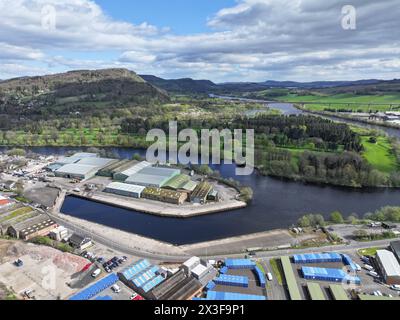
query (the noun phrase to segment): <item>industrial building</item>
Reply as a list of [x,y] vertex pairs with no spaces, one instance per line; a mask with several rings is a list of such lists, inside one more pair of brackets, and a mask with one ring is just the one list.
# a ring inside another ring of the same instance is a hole
[[198,184],[196,182],[192,181],[191,180],[189,176],[184,174],[180,174],[175,176],[168,181],[167,181],[163,187],[164,188],[170,189],[172,190],[184,192],[191,193],[194,191]]
[[151,299],[158,300],[190,300],[195,296],[201,293],[203,285],[196,279],[192,276],[186,274],[182,267],[174,274],[168,278],[163,282],[151,291]]
[[30,219],[11,225],[8,229],[8,234],[13,237],[16,238],[27,241],[36,237],[42,236],[46,236],[54,229],[58,227],[57,223],[48,216],[44,214],[40,214]]
[[59,241],[65,240],[68,236],[68,231],[65,227],[61,226],[58,226],[58,227],[54,229],[49,233],[49,237],[54,240]]
[[118,167],[113,169],[112,171],[113,179],[121,182],[125,181],[131,176],[137,173],[143,169],[151,166],[151,163],[145,161],[141,162],[134,161],[132,160],[122,164]]
[[341,285],[333,284],[335,285],[330,285],[330,287],[329,288],[331,293],[334,300],[341,301],[345,301],[350,300],[346,292],[342,286]]
[[289,294],[291,300],[302,300],[302,297],[299,290],[293,269],[291,265],[290,258],[286,256],[280,258],[281,262],[284,273]]
[[68,164],[72,164],[76,163],[85,158],[97,157],[97,154],[93,153],[85,153],[81,152],[83,153],[76,153],[73,155],[69,157],[65,157],[58,160],[47,167],[49,170],[54,171],[57,166],[61,167],[62,166]]
[[126,183],[148,187],[161,188],[169,181],[174,177],[181,174],[181,171],[178,169],[174,169],[148,166],[144,168],[129,176],[125,181]]
[[204,182],[199,183],[194,190],[190,196],[190,201],[194,203],[198,203],[203,204],[207,202],[208,195],[209,195],[213,188],[212,187],[208,182],[202,181]]
[[148,299],[152,299],[151,291],[165,280],[165,277],[161,273],[160,267],[150,264],[149,260],[143,259],[133,264],[118,274],[122,282],[129,287],[144,297]]
[[[112,178],[114,177],[114,175],[137,163],[136,161],[126,159],[122,159],[108,165],[99,170],[98,175],[101,176]],[[126,178],[122,180],[123,182]]]
[[55,171],[55,175],[58,177],[66,178],[71,179],[86,180],[91,178],[95,176],[99,169],[98,167],[90,165],[76,164],[66,164],[60,168]]
[[137,199],[141,198],[142,194],[146,187],[129,184],[117,182],[114,182],[110,184],[105,188],[104,192],[115,194],[128,197],[137,198]]
[[205,261],[204,261],[197,257],[193,257],[183,263],[182,268],[187,276],[192,276],[202,283],[204,285],[207,283],[216,276],[217,272],[217,271],[212,265]]
[[303,275],[305,279],[310,280],[326,281],[337,282],[343,282],[349,284],[353,284],[360,285],[362,280],[358,277],[354,277],[349,275],[341,269],[318,268],[314,267],[302,267],[301,270]]
[[159,188],[147,187],[143,190],[142,194],[142,198],[151,200],[180,205],[184,203],[187,200],[188,196],[186,193],[175,191],[168,190]]
[[117,283],[119,279],[117,275],[115,274],[110,274],[110,275],[104,278],[92,285],[78,293],[69,298],[69,300],[82,301],[90,300],[103,291]]
[[85,180],[91,178],[96,175],[98,171],[104,167],[114,163],[118,162],[118,160],[97,157],[97,155],[93,153],[77,153],[72,156],[65,158],[54,163],[48,166],[47,169],[54,172],[57,177],[69,178],[72,179]]
[[302,264],[321,263],[342,262],[343,258],[340,254],[336,253],[313,253],[309,254],[304,254],[294,255],[293,258],[293,262],[296,264]]
[[393,253],[387,250],[377,250],[376,261],[386,283],[390,285],[394,285],[395,284],[400,285],[400,266],[398,261]]
[[207,297],[203,299],[202,299],[197,298],[192,300],[203,300],[222,301],[239,301],[260,300],[266,300],[266,296],[252,295],[244,294],[229,292],[224,292],[208,291],[207,293]]
[[223,274],[213,280],[214,283],[218,285],[230,286],[234,286],[238,287],[247,288],[249,287],[249,278],[247,277],[241,276],[237,276]]
[[390,247],[392,251],[395,255],[398,261],[400,262],[400,241],[393,241],[392,243],[391,241]]
[[248,259],[226,259],[225,262],[225,266],[229,269],[253,269],[256,267],[256,263]]
[[308,292],[310,296],[311,300],[316,301],[322,301],[326,300],[325,296],[322,290],[320,285],[317,283],[308,282],[307,285]]

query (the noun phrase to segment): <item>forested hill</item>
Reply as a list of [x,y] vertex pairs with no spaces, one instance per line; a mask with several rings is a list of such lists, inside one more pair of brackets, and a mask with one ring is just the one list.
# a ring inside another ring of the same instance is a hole
[[169,100],[168,94],[163,90],[158,88],[147,82],[135,73],[126,69],[104,69],[102,70],[83,70],[44,76],[18,78],[0,82],[0,113],[22,114],[28,110],[35,112],[63,113],[63,111],[84,112],[94,108],[109,107],[127,107],[148,104],[152,102],[165,102]]
[[209,93],[218,90],[218,85],[217,85],[211,81],[207,80],[194,80],[190,78],[176,79],[167,80],[151,75],[141,75],[141,77],[150,83],[169,92],[178,93]]

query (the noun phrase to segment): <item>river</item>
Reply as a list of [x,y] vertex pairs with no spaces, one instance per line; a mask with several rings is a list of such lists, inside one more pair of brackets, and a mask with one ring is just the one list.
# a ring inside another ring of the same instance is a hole
[[[306,184],[262,176],[256,173],[250,176],[235,176],[235,165],[222,164],[211,166],[215,169],[220,171],[222,176],[227,178],[231,177],[252,188],[254,192],[254,199],[248,207],[238,210],[187,219],[164,218],[122,209],[72,197],[67,198],[62,208],[62,212],[83,219],[163,241],[179,245],[224,238],[280,228],[285,228],[295,223],[305,213],[321,213],[327,218],[331,212],[338,210],[346,216],[355,213],[361,216],[387,205],[400,206],[399,190],[383,189],[356,189]],[[70,151],[82,151],[86,148],[72,148],[38,147],[29,149],[34,152],[46,155],[62,155]],[[108,148],[122,158],[129,158],[136,153],[144,155],[144,150],[138,150],[127,148]],[[289,104],[275,104],[270,106],[281,110],[286,114],[298,114],[302,112]]]

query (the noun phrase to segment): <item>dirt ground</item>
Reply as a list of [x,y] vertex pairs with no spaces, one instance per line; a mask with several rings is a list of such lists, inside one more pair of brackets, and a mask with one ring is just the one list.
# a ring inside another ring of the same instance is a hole
[[[76,291],[67,286],[72,280],[89,262],[89,261],[81,257],[59,251],[52,248],[30,244],[18,241],[0,240],[0,282],[6,285],[8,289],[16,293],[18,299],[23,299],[25,290],[32,290],[35,299],[42,300],[48,300],[65,299]],[[12,263],[17,259],[21,259],[25,265],[18,268]]]

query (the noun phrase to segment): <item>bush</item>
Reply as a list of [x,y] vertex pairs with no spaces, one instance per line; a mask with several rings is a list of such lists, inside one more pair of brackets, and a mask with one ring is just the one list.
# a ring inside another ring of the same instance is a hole
[[331,222],[332,222],[336,224],[342,224],[344,223],[344,219],[342,215],[339,211],[335,211],[334,213],[333,211],[330,218]]

